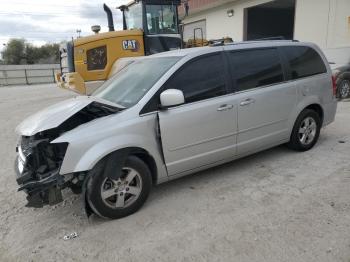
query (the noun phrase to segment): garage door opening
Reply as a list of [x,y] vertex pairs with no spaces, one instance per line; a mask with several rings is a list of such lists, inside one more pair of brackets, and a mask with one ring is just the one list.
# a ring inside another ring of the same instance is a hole
[[294,33],[295,5],[295,0],[277,0],[264,4],[245,9],[244,15],[245,23],[245,29],[244,40],[251,40],[267,38],[282,37],[285,39],[293,39]]

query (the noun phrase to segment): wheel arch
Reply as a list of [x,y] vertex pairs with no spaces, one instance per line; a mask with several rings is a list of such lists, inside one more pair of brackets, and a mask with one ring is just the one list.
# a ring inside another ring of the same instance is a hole
[[167,181],[168,177],[166,168],[157,144],[151,140],[148,140],[141,137],[128,135],[129,136],[119,136],[114,139],[113,137],[102,141],[86,148],[79,147],[74,144],[68,146],[67,152],[60,170],[61,175],[78,172],[86,172],[94,168],[101,161],[114,154],[118,158],[124,158],[125,154],[134,155],[138,157],[146,163],[152,174],[152,182],[158,184]]
[[350,82],[350,72],[344,72],[340,74],[337,78],[338,81],[339,79],[339,85],[340,83],[340,82],[344,80],[349,80]]
[[158,178],[158,174],[157,165],[155,160],[151,154],[146,150],[142,148],[138,147],[131,147],[125,149],[129,151],[128,156],[135,156],[139,158],[147,165],[151,172],[152,178],[152,182],[153,184],[157,184]]
[[92,168],[99,164],[103,161],[107,161],[109,157],[113,155],[117,155],[119,156],[121,161],[130,156],[134,156],[137,157],[143,161],[147,166],[150,169],[152,177],[152,184],[156,184],[158,180],[158,174],[157,165],[155,160],[151,154],[145,149],[140,147],[127,147],[123,148],[120,148],[111,152],[110,152],[99,159]]
[[319,99],[316,97],[312,96],[304,100],[297,105],[291,114],[291,116],[289,122],[289,131],[290,129],[289,136],[293,133],[292,132],[293,128],[296,121],[301,112],[305,110],[305,109],[309,109],[313,110],[319,114],[320,116],[322,125],[323,125],[324,117],[324,109],[321,104]]
[[321,122],[321,126],[322,126],[324,118],[324,111],[320,104],[313,103],[315,104],[311,104],[304,108],[301,112],[306,109],[309,109],[314,111],[320,116]]

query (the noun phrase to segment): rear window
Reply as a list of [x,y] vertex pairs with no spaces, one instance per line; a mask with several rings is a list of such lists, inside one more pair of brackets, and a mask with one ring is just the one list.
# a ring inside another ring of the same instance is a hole
[[284,53],[285,54],[290,66],[292,79],[297,79],[315,75],[325,73],[327,72],[326,66],[318,53],[313,49],[309,47],[297,46],[292,47],[283,47],[281,48]]

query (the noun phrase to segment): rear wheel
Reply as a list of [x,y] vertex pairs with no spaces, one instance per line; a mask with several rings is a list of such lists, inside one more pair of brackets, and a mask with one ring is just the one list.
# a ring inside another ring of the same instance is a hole
[[138,158],[134,156],[130,156],[126,161],[121,171],[121,176],[117,179],[112,179],[105,173],[103,168],[96,166],[96,170],[92,170],[93,174],[88,182],[87,191],[87,199],[93,211],[100,216],[108,218],[115,219],[127,216],[137,211],[145,202],[149,194],[152,183],[151,174],[146,164]]
[[301,112],[296,121],[294,125],[290,140],[288,144],[287,143],[288,147],[294,150],[301,151],[306,151],[312,148],[316,143],[318,139],[320,131],[321,125],[321,121],[320,117],[317,112],[309,109],[305,109],[305,110]]

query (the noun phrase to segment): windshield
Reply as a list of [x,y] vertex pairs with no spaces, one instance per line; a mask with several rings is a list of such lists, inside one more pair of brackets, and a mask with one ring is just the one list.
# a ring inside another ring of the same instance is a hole
[[142,23],[142,6],[140,2],[129,7],[125,12],[125,17],[127,28],[128,29],[141,29],[143,28]]
[[146,5],[147,28],[149,34],[178,34],[178,28],[176,16],[176,5]]
[[125,67],[114,76],[103,84],[100,88],[95,91],[92,95],[109,101],[120,105],[127,108],[136,104],[152,87],[160,78],[165,73],[182,57],[158,57],[156,58],[148,58],[137,60]]

